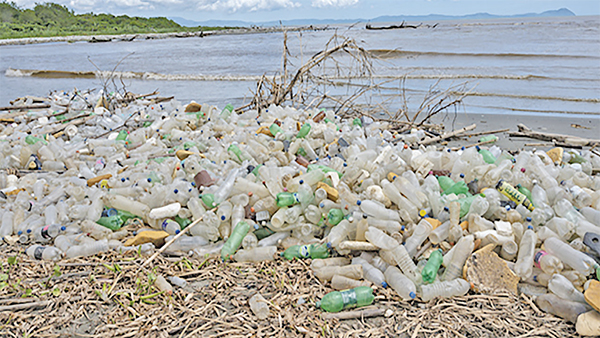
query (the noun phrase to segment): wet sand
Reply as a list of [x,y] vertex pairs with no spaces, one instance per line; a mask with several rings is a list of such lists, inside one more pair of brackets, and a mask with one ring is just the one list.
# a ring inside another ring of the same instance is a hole
[[[455,114],[451,113],[434,117],[431,122],[444,124],[446,132],[462,128],[472,124],[477,124],[477,128],[467,133],[473,133],[504,129],[510,129],[510,131],[517,131],[517,124],[523,124],[530,128],[534,131],[569,135],[583,138],[594,139],[600,139],[600,115],[579,116],[565,115],[566,116],[519,115],[479,114],[459,113]],[[545,144],[548,146],[535,146],[536,148],[545,150],[555,147],[550,142],[528,138],[518,137],[509,137],[507,132],[495,134],[500,138],[496,143],[499,147],[514,150],[523,148],[523,147],[531,149],[531,146],[526,146],[526,144]],[[477,136],[470,139],[455,140],[448,144],[453,147],[477,143],[477,140],[482,136]],[[586,128],[581,128],[571,127],[572,123]]]

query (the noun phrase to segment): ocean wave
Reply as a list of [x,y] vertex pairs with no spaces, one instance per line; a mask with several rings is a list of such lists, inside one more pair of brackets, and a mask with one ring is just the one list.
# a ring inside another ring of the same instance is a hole
[[261,76],[245,75],[214,75],[192,74],[165,74],[152,72],[110,71],[76,71],[44,70],[15,69],[10,68],[5,71],[5,76],[10,77],[26,77],[49,78],[97,78],[101,79],[112,78],[134,79],[164,81],[256,81],[260,80]]
[[471,57],[484,57],[507,58],[583,58],[600,59],[598,56],[584,55],[551,54],[540,54],[518,53],[469,53],[447,52],[423,51],[414,51],[394,49],[395,50],[381,49],[373,49],[367,51],[377,57],[382,59],[395,58],[414,56],[448,56]]

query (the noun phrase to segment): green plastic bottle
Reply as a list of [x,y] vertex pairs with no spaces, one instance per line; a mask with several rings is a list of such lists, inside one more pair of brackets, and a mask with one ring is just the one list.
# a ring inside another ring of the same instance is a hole
[[341,178],[343,174],[327,166],[318,164],[309,164],[307,168],[307,172],[311,172],[311,171],[319,169],[320,170],[325,174],[329,173],[330,172],[334,172],[339,175],[337,176],[340,178]]
[[299,203],[299,199],[298,198],[297,193],[282,192],[276,195],[276,203],[278,207],[285,207],[293,205]]
[[[236,157],[238,161],[242,162],[243,161],[242,157],[242,153],[238,146],[234,144],[231,144],[228,148],[227,150],[231,157],[234,158],[234,156]],[[233,156],[230,155],[233,154]]]
[[498,139],[498,137],[494,135],[486,135],[479,139],[479,142],[488,142],[493,143],[497,141]]
[[250,229],[250,225],[244,221],[240,221],[235,227],[235,228],[223,246],[221,250],[221,257],[223,261],[229,260],[231,256],[233,256],[240,247],[242,243],[243,239],[248,233]]
[[311,129],[311,125],[308,123],[304,123],[302,127],[300,129],[296,137],[299,138],[304,138],[310,133]]
[[116,138],[116,140],[121,141],[125,141],[127,139],[128,133],[126,130],[121,130],[118,134]]
[[323,297],[320,302],[317,302],[317,306],[328,312],[338,312],[345,309],[367,306],[371,304],[374,300],[373,291],[372,287],[361,286],[356,288],[347,290],[330,292]]
[[422,280],[426,283],[430,283],[434,282],[437,275],[439,269],[443,261],[442,251],[439,249],[430,254],[429,258],[425,266],[422,271]]
[[469,193],[469,189],[467,185],[464,181],[458,181],[450,187],[443,192],[445,195],[454,193],[455,195],[464,194],[466,194],[465,195]]
[[31,135],[27,135],[25,139],[26,143],[31,145],[37,143],[37,142],[41,142],[46,145],[48,144],[46,141],[40,138]]
[[327,215],[327,220],[330,224],[335,225],[339,224],[343,219],[344,218],[344,214],[342,210],[340,209],[330,209]]
[[455,184],[454,180],[447,176],[437,176],[438,183],[443,192],[445,193],[446,189],[447,190]]
[[482,156],[484,161],[488,164],[494,164],[496,161],[497,160],[493,154],[488,150],[479,148],[478,151]]
[[111,209],[110,208],[111,214],[102,217],[95,223],[97,223],[114,231],[120,230],[127,220],[138,217],[137,216],[129,212],[121,210]]
[[[518,185],[514,187],[518,189],[517,190],[526,196],[529,200],[529,201],[533,201],[532,198],[531,191],[528,189],[524,187],[520,184],[516,184]],[[533,205],[533,202],[532,203]]]
[[229,102],[224,108],[220,114],[219,117],[224,120],[227,120],[230,116],[234,109],[233,104],[232,106]]
[[216,204],[214,197],[214,194],[208,193],[206,194],[202,194],[201,198],[206,207],[211,209],[217,206],[217,202]]
[[460,218],[462,218],[468,214],[471,205],[473,201],[476,197],[480,195],[485,198],[485,194],[477,194],[479,195],[475,195],[456,200],[456,202],[459,202],[460,206]]
[[319,244],[315,243],[308,245],[295,245],[290,247],[282,253],[282,256],[289,260],[296,258],[302,258],[323,259],[329,257],[329,250],[326,244]]
[[269,129],[271,133],[274,137],[279,133],[283,133],[283,131],[280,126],[275,123],[273,123],[269,128]]

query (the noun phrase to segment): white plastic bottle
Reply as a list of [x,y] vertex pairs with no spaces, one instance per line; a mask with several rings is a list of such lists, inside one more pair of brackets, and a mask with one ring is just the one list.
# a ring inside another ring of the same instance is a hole
[[561,298],[567,300],[587,304],[584,295],[574,287],[572,283],[565,277],[559,274],[554,274],[548,283],[548,288],[551,292],[555,294]]
[[61,259],[63,255],[63,252],[56,248],[52,246],[42,246],[37,244],[29,247],[26,251],[26,253],[29,257],[40,260],[57,261]]
[[471,286],[469,282],[461,278],[457,278],[452,280],[434,283],[421,286],[421,297],[423,301],[428,301],[437,297],[448,298],[458,296],[462,296],[466,294],[469,290]]
[[559,273],[564,269],[563,264],[560,259],[550,254],[543,250],[539,249],[535,251],[534,262],[535,266],[541,269],[546,273],[551,275]]
[[425,240],[433,230],[432,226],[426,219],[422,219],[417,225],[413,232],[413,234],[406,240],[404,245],[407,251],[411,257],[414,257],[416,253],[418,248]]
[[385,288],[388,284],[384,275],[380,270],[376,268],[364,259],[359,257],[352,258],[352,265],[362,265],[364,278],[368,280],[376,285],[380,285]]
[[529,229],[524,233],[519,246],[519,250],[515,267],[515,272],[523,281],[531,276],[533,271],[534,253],[535,248],[537,241],[537,236],[533,230]]
[[403,300],[410,300],[416,298],[416,288],[414,283],[408,278],[397,268],[393,266],[389,266],[386,270],[384,274],[386,280],[389,286],[401,296]]
[[277,246],[265,246],[263,247],[257,247],[250,249],[241,249],[236,252],[234,259],[238,262],[253,262],[270,261],[274,260],[274,256],[277,250]]
[[375,227],[369,227],[368,231],[364,234],[367,240],[376,246],[387,252],[392,258],[395,264],[399,266],[405,276],[412,280],[416,284],[420,284],[422,279],[420,274],[417,271],[417,267],[403,245],[401,245],[394,239]]
[[99,240],[94,242],[70,247],[65,253],[66,258],[86,257],[98,254],[98,253],[105,252],[109,250],[108,242],[105,240]]
[[449,281],[457,278],[462,275],[462,270],[466,260],[473,250],[474,246],[474,235],[469,235],[464,237],[463,237],[456,243],[455,248],[450,261],[442,277],[443,281]]
[[587,276],[594,272],[594,268],[597,264],[594,259],[581,252],[576,250],[566,243],[554,237],[551,237],[545,240],[544,245],[546,251],[559,259],[565,264]]

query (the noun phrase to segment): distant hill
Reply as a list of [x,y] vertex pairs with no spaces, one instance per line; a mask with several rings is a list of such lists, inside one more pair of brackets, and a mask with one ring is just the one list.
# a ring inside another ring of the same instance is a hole
[[[435,14],[431,14],[423,16],[400,15],[392,16],[380,16],[369,20],[360,18],[354,19],[307,19],[285,20],[281,21],[282,25],[289,26],[324,25],[341,24],[347,24],[359,22],[382,22],[421,21],[440,21],[447,20],[478,19],[514,18],[537,17],[547,17],[576,16],[573,12],[566,8],[560,8],[562,9],[546,11],[541,13],[529,13],[513,15],[497,15],[486,13],[480,13],[458,16],[454,16]],[[255,22],[228,20],[218,20],[196,21],[178,17],[170,17],[168,18],[182,26],[192,27],[201,26],[243,26],[247,27],[252,26],[280,26],[280,21]]]

